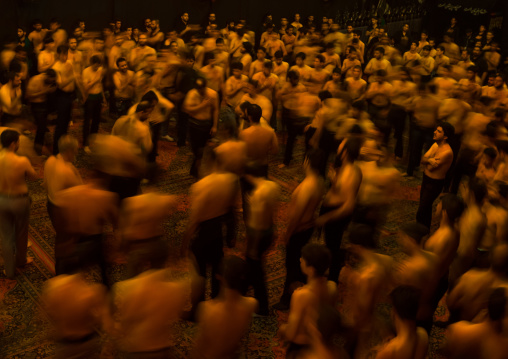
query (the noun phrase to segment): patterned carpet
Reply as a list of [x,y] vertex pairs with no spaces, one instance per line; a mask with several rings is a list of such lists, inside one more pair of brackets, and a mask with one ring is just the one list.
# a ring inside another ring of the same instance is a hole
[[[0,277],[0,358],[48,358],[52,356],[54,345],[49,338],[50,324],[40,304],[41,293],[45,281],[54,275],[53,247],[54,233],[46,209],[45,191],[42,187],[42,165],[37,165],[41,179],[29,183],[32,200],[29,237],[32,244],[28,255],[35,257],[34,264],[18,271],[16,281]],[[158,162],[160,169],[156,185],[161,192],[177,195],[180,199],[178,209],[165,224],[166,237],[171,249],[170,263],[175,265],[174,277],[185,276],[187,263],[178,258],[179,243],[186,226],[188,203],[188,188],[195,180],[187,174],[192,160],[189,147],[178,148],[175,143],[161,141]],[[288,205],[292,191],[302,179],[303,143],[301,138],[295,146],[295,156],[291,166],[281,169],[276,166],[281,163],[283,144],[279,153],[271,162],[269,171],[272,179],[280,184],[282,189],[281,204],[277,214],[275,243],[267,253],[266,266],[270,304],[276,303],[281,293],[285,274],[284,261],[284,247],[281,242]],[[396,199],[386,215],[388,219],[383,229],[380,244],[380,252],[397,257],[401,255],[393,236],[401,223],[414,220],[418,201],[420,179],[404,179]],[[285,358],[285,345],[277,335],[278,326],[287,320],[287,313],[272,311],[271,316],[254,318],[252,328],[244,344],[247,356],[251,358]],[[108,234],[110,276],[116,281],[124,279],[125,257],[110,230]],[[192,347],[195,325],[181,320],[176,327],[176,346],[180,357],[185,358]],[[389,322],[389,305],[383,301],[377,308],[376,332],[372,344],[378,344],[382,336],[391,330]],[[440,329],[434,328],[431,338],[429,358],[440,358],[435,352],[442,334]],[[75,163],[86,177],[89,157],[81,150]],[[240,227],[237,248],[225,252],[239,254],[243,252],[245,241],[244,228]],[[119,357],[106,338],[102,357],[107,358]],[[79,113],[74,116],[76,121],[69,131],[80,139],[81,125]],[[439,306],[437,315],[442,318],[447,315],[444,306]],[[345,286],[341,286],[341,296],[345,299],[353,294],[347,292]],[[105,133],[111,128],[111,122],[100,124]],[[99,277],[93,271],[88,278],[94,281]],[[340,279],[347,283],[347,272]],[[312,240],[320,241],[316,232]],[[171,122],[170,131],[175,126]]]

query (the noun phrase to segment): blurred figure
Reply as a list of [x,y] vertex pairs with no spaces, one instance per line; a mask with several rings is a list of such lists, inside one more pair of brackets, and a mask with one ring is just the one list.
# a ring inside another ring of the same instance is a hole
[[85,152],[90,153],[91,151],[89,147],[89,136],[98,133],[101,116],[102,104],[106,102],[105,96],[104,96],[102,83],[106,70],[101,66],[102,62],[98,56],[94,55],[90,61],[90,66],[84,69],[83,72],[84,102],[83,144]]
[[71,270],[72,274],[66,275],[59,275],[48,280],[45,284],[42,300],[45,309],[54,327],[53,337],[56,343],[55,359],[81,358],[86,359],[99,357],[101,347],[100,338],[96,330],[99,328],[104,329],[110,324],[109,301],[106,294],[106,288],[100,284],[87,282],[82,272],[77,273]]
[[458,280],[454,288],[449,292],[446,303],[450,311],[450,317],[447,324],[451,324],[461,320],[478,322],[484,319],[488,301],[488,297],[491,290],[499,286],[506,286],[508,283],[508,245],[504,243],[496,246],[490,253],[491,266],[487,269],[473,268],[462,275]]
[[307,279],[307,284],[295,291],[292,297],[288,319],[288,323],[281,326],[279,330],[281,337],[288,341],[289,345],[286,352],[286,358],[297,358],[304,350],[308,349],[311,343],[311,339],[307,331],[306,325],[317,322],[319,310],[324,307],[334,306],[337,299],[337,289],[336,284],[327,280],[326,273],[330,264],[331,255],[329,250],[325,246],[313,243],[309,243],[302,248],[301,255],[301,269]]
[[506,338],[506,330],[503,324],[506,319],[506,311],[507,299],[505,287],[500,287],[491,292],[488,302],[488,317],[480,323],[473,323],[464,321],[454,324],[448,328],[446,335],[446,351],[449,358],[459,358],[500,359],[505,358],[508,351],[508,341]]
[[300,267],[300,258],[302,249],[310,240],[314,231],[313,221],[315,217],[315,212],[320,202],[325,190],[324,185],[324,180],[320,174],[323,158],[319,150],[310,150],[307,154],[303,166],[305,173],[305,178],[296,188],[292,194],[288,216],[289,223],[287,225],[284,237],[284,243],[286,246],[286,256],[285,260],[286,270],[286,277],[284,285],[283,293],[278,304],[273,307],[278,310],[288,310],[292,294],[292,287],[297,281],[301,282],[305,282],[305,278]]
[[189,137],[194,158],[189,174],[195,177],[199,177],[202,157],[207,141],[216,134],[217,130],[219,113],[219,102],[217,92],[207,87],[207,81],[203,78],[198,78],[195,83],[195,88],[188,92],[183,103],[183,109],[189,116]]
[[248,196],[249,214],[246,224],[246,258],[248,273],[248,283],[252,285],[254,289],[254,295],[259,303],[258,315],[268,315],[268,295],[265,280],[265,274],[263,268],[264,254],[272,244],[274,233],[274,219],[280,194],[280,186],[274,182],[264,178],[263,171],[256,171],[255,168],[251,168],[250,174],[245,176],[245,180],[249,182],[253,188]]
[[137,147],[140,155],[146,158],[147,154],[151,151],[153,147],[149,126],[146,122],[153,110],[153,104],[147,101],[141,101],[136,107],[135,113],[132,115],[119,118],[114,125],[111,134],[115,136],[119,136],[125,140],[130,142]]
[[[175,323],[181,316],[185,307],[189,288],[189,280],[173,281],[168,280],[168,270],[153,270],[142,273],[136,277],[115,284],[112,291],[116,310],[113,314],[116,320],[115,329],[112,334],[117,339],[120,351],[124,353],[125,357],[130,359],[151,358],[173,358],[176,354],[174,350],[173,328]],[[191,270],[191,278],[195,276]]]
[[62,190],[55,194],[54,202],[56,211],[55,215],[62,220],[64,233],[75,240],[75,251],[73,256],[74,264],[82,270],[94,265],[99,265],[103,282],[108,288],[111,284],[106,269],[106,254],[104,246],[104,228],[107,223],[116,225],[118,216],[118,196],[114,193],[105,190],[105,182],[95,178],[88,184],[73,186]]
[[244,170],[247,163],[247,145],[244,141],[239,139],[238,129],[234,113],[229,111],[228,116],[221,116],[223,127],[226,133],[226,141],[221,144],[214,149],[215,155],[218,161],[223,164],[225,171],[240,175],[244,174]]
[[20,74],[10,71],[8,74],[8,82],[0,87],[0,108],[2,113],[0,123],[4,125],[4,126],[8,126],[13,123],[21,116],[22,106],[22,99],[21,78]]
[[321,207],[319,216],[315,221],[316,227],[323,227],[326,245],[332,254],[330,269],[328,278],[338,284],[339,279],[339,275],[344,262],[343,253],[341,249],[342,236],[349,224],[355,207],[357,196],[362,180],[362,174],[360,169],[355,163],[359,155],[360,150],[363,141],[358,138],[349,138],[342,143],[339,147],[334,169],[330,171],[331,175],[331,187],[325,196]]
[[421,359],[426,358],[428,349],[429,339],[427,334],[424,329],[416,326],[416,316],[418,309],[420,297],[420,291],[414,287],[408,286],[399,286],[390,293],[390,297],[393,304],[392,313],[393,323],[395,327],[396,336],[384,345],[377,353],[375,358]]
[[27,98],[30,103],[30,107],[37,127],[34,143],[34,148],[38,155],[42,155],[42,148],[44,144],[45,135],[48,130],[47,128],[48,102],[48,95],[57,90],[56,77],[56,73],[52,68],[43,73],[30,78],[28,83],[26,95]]
[[164,237],[164,230],[163,225],[164,221],[174,210],[177,204],[176,196],[164,195],[153,192],[150,192],[127,198],[123,200],[120,212],[119,225],[119,231],[123,240],[127,246],[128,258],[128,263],[127,274],[129,278],[137,275],[141,273],[145,270],[147,263],[149,269],[160,269],[164,267],[168,254],[168,244]]
[[198,332],[195,343],[195,347],[190,357],[195,359],[202,358],[213,359],[232,358],[241,355],[240,341],[248,332],[253,315],[257,309],[259,303],[253,298],[244,296],[245,286],[248,276],[247,263],[242,259],[236,256],[228,256],[223,259],[219,276],[221,284],[221,294],[218,298],[203,302],[198,307],[197,314]]
[[[199,275],[204,281],[206,277],[208,263],[212,266],[211,289],[211,295],[214,299],[219,293],[219,283],[216,276],[218,272],[220,263],[223,257],[223,225],[234,205],[238,191],[238,178],[235,174],[224,171],[223,164],[215,159],[212,165],[212,173],[192,185],[190,190],[191,196],[191,205],[188,225],[182,243],[182,251],[185,256],[190,248],[194,256],[196,268]],[[194,283],[192,296],[193,304],[192,310],[195,311],[197,302],[205,299],[205,282],[201,284]]]
[[128,65],[125,58],[121,57],[116,62],[118,69],[113,75],[113,79],[115,87],[114,95],[115,97],[115,105],[117,113],[119,117],[126,115],[128,110],[132,105],[134,95],[135,77],[134,72],[128,69]]
[[30,205],[31,201],[28,194],[28,187],[26,181],[27,177],[33,179],[38,177],[30,162],[26,157],[21,157],[16,154],[20,144],[18,131],[7,129],[2,132],[0,136],[1,149],[0,150],[0,166],[3,170],[0,173],[0,235],[4,265],[4,274],[10,279],[14,279],[16,267],[20,267],[32,262],[33,258],[26,256],[27,252],[29,217]]
[[65,233],[65,225],[59,215],[61,210],[56,206],[55,202],[59,192],[71,187],[84,184],[80,174],[73,163],[78,152],[78,141],[74,138],[65,134],[59,140],[60,153],[58,155],[49,157],[45,164],[44,171],[44,185],[47,190],[47,209],[51,222],[56,233],[55,240],[55,271],[56,275],[70,273],[69,271],[72,265],[72,259],[74,248],[72,238]]
[[464,204],[462,200],[456,196],[451,194],[446,194],[442,198],[437,210],[436,214],[440,219],[439,227],[422,246],[424,250],[435,254],[437,259],[433,278],[430,278],[423,292],[417,317],[418,321],[418,326],[422,327],[430,334],[433,322],[433,316],[439,302],[448,289],[448,273],[450,265],[456,254],[459,243],[459,234],[457,223],[461,216],[464,209]]

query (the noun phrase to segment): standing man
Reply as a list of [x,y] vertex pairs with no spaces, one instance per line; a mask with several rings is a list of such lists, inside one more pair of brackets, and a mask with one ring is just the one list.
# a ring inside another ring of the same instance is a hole
[[127,62],[125,58],[121,57],[116,62],[118,69],[119,70],[114,73],[113,78],[115,89],[114,93],[115,99],[115,104],[118,116],[122,116],[126,115],[133,102],[135,81],[135,75],[133,71],[129,70]]
[[199,177],[199,171],[204,150],[208,139],[216,134],[217,130],[219,111],[218,95],[216,91],[206,87],[206,80],[203,78],[198,78],[195,83],[195,88],[189,91],[183,103],[183,109],[189,116],[189,136],[194,159],[190,171],[191,176]]
[[52,66],[57,75],[57,82],[58,88],[56,91],[56,99],[57,115],[56,126],[54,135],[53,152],[55,155],[59,153],[58,146],[58,140],[62,135],[67,133],[68,128],[71,117],[72,103],[75,90],[75,78],[73,66],[68,60],[68,47],[65,45],[60,45],[57,49],[57,62]]
[[453,153],[447,139],[454,137],[454,127],[445,121],[436,127],[433,138],[435,142],[423,157],[421,162],[425,167],[422,182],[420,196],[420,201],[416,217],[417,222],[422,224],[430,228],[432,217],[432,205],[442,191],[446,175],[453,161]]
[[38,155],[42,155],[42,148],[44,144],[44,139],[47,128],[47,118],[48,112],[47,95],[55,91],[57,87],[56,84],[56,73],[52,68],[43,73],[30,78],[28,83],[26,96],[31,105],[31,111],[34,117],[37,127],[34,143],[34,148]]
[[309,241],[314,231],[313,223],[317,206],[318,206],[325,191],[324,184],[324,180],[320,174],[323,158],[319,150],[312,150],[307,153],[303,166],[305,173],[305,178],[296,188],[292,194],[288,216],[289,221],[284,238],[284,242],[286,245],[286,257],[285,261],[286,269],[286,278],[283,293],[279,302],[273,307],[278,310],[288,310],[291,297],[291,285],[297,281],[305,282],[305,277],[301,270],[300,265],[301,250]]
[[98,133],[99,126],[101,118],[101,114],[102,104],[105,99],[103,92],[102,82],[105,71],[102,66],[101,58],[95,54],[90,61],[90,65],[83,72],[84,101],[85,99],[84,110],[83,137],[83,145],[85,149],[85,152],[90,153],[88,138],[90,133],[94,134]]
[[33,179],[37,177],[36,173],[29,161],[26,157],[20,157],[16,153],[19,147],[19,132],[9,129],[2,132],[0,136],[0,142],[2,146],[0,154],[0,234],[4,263],[4,274],[10,279],[14,278],[16,267],[21,267],[33,261],[33,258],[27,257],[28,231],[29,219],[30,199],[28,195],[28,187],[26,181],[27,176]]
[[8,73],[8,82],[0,88],[0,107],[2,114],[1,123],[5,125],[12,122],[21,115],[22,105],[21,74],[12,71]]

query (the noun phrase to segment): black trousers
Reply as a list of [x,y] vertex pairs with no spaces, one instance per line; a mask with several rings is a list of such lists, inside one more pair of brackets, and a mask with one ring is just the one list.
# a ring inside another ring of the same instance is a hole
[[418,167],[421,161],[422,151],[426,143],[430,147],[433,140],[433,128],[425,128],[417,125],[411,122],[410,127],[409,155],[409,160],[407,170],[407,175],[413,175],[414,169],[416,167]]
[[103,242],[103,234],[95,234],[93,235],[80,236],[78,239],[76,248],[77,256],[79,259],[79,263],[81,268],[87,268],[93,265],[99,265],[103,282],[108,288],[110,284],[106,270],[106,262],[104,253]]
[[[338,283],[340,271],[344,265],[345,259],[345,252],[341,250],[342,236],[347,229],[351,220],[351,216],[326,223],[323,228],[325,239],[325,243],[331,254],[331,261],[328,279],[337,283]],[[336,207],[321,206],[320,215],[324,214],[337,209]]]
[[118,117],[124,116],[127,115],[128,111],[133,104],[133,103],[132,99],[116,98],[115,99],[115,103],[116,113]]
[[[393,104],[388,115],[388,119],[391,126],[394,130],[394,137],[396,141],[394,152],[395,156],[401,158],[403,157],[403,135],[407,114],[407,113],[403,107]],[[385,142],[388,143],[388,138],[385,138]]]
[[314,228],[310,228],[303,231],[295,233],[289,239],[286,249],[286,256],[285,261],[287,273],[282,296],[280,301],[288,305],[289,305],[291,297],[291,285],[296,282],[306,283],[306,279],[301,270],[300,264],[301,252],[302,248],[309,242],[314,232]]
[[253,286],[255,298],[259,301],[259,313],[268,313],[268,295],[266,285],[265,274],[263,268],[262,261],[264,254],[273,242],[273,228],[265,230],[256,230],[246,226],[247,244],[246,259],[248,270],[249,284]]
[[148,153],[147,157],[147,161],[150,163],[154,163],[156,162],[156,158],[158,155],[158,145],[162,123],[150,123],[150,129],[152,141],[153,147],[152,145],[152,150]]
[[189,117],[189,140],[191,145],[191,149],[194,157],[190,172],[191,175],[196,176],[198,175],[197,161],[201,160],[203,156],[205,146],[207,142],[210,137],[210,131],[213,124],[211,120],[197,120]]
[[39,103],[31,103],[31,111],[35,121],[37,128],[35,137],[34,144],[42,147],[44,144],[45,133],[47,132],[47,122],[48,108],[46,102]]
[[432,216],[432,207],[434,202],[438,197],[442,191],[445,181],[444,179],[433,179],[424,174],[423,175],[420,196],[420,201],[416,216],[416,221],[430,228],[431,224]]
[[83,146],[89,146],[88,139],[89,135],[98,133],[100,123],[101,119],[102,101],[103,97],[102,94],[93,94],[89,95],[84,105],[84,112],[83,135]]
[[287,116],[288,110],[283,110],[283,120],[286,126],[288,135],[285,149],[284,158],[283,162],[286,166],[289,165],[293,155],[293,150],[295,141],[297,136],[303,134],[304,129],[308,123],[308,118],[292,118]]
[[470,177],[474,177],[476,173],[478,165],[474,161],[476,154],[477,153],[468,148],[464,147],[460,150],[453,172],[453,176],[451,180],[450,189],[450,193],[457,194],[459,186],[464,175]]
[[[191,250],[195,257],[197,266],[197,271],[201,277],[206,278],[206,270],[208,265],[211,265],[212,269],[211,288],[211,295],[214,299],[219,293],[219,280],[215,277],[219,272],[219,267],[224,256],[223,249],[223,225],[225,222],[225,216],[219,216],[200,223],[197,232],[197,234],[191,246]],[[201,295],[200,301],[204,300],[204,291]]]
[[159,269],[164,268],[168,256],[169,248],[167,243],[161,236],[156,236],[156,237],[138,240],[134,240],[128,241],[128,258],[127,273],[129,278],[133,277],[140,274],[148,268],[151,269]]
[[185,146],[187,138],[188,133],[188,129],[189,115],[182,111],[182,102],[177,102],[174,109],[176,116],[177,138],[177,146],[180,147]]
[[140,184],[141,180],[138,178],[127,177],[115,176],[111,176],[109,188],[110,191],[118,194],[119,198],[119,202],[126,198],[135,196],[139,193],[140,189]]
[[67,133],[70,120],[71,120],[71,114],[74,92],[66,92],[59,89],[56,92],[56,107],[57,113],[56,126],[54,135],[53,152],[55,155],[59,153],[58,145],[58,141],[61,136]]

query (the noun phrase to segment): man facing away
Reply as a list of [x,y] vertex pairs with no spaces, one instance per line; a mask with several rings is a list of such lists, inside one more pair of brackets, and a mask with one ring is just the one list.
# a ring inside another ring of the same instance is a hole
[[18,156],[16,152],[19,147],[19,132],[12,130],[4,130],[0,136],[0,142],[2,146],[0,153],[0,234],[4,263],[4,274],[10,279],[14,278],[16,267],[20,267],[33,261],[33,258],[27,257],[28,231],[30,203],[31,201],[28,195],[28,187],[26,181],[26,177],[34,179],[38,176],[27,158]]

